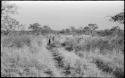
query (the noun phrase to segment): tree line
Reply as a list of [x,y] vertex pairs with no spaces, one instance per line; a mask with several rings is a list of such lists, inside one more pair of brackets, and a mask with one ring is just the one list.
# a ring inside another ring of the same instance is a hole
[[[92,36],[96,34],[103,35],[103,36],[106,35],[111,34],[111,33],[120,31],[120,30],[119,26],[115,26],[110,29],[100,30],[96,30],[98,29],[98,25],[96,24],[91,24],[93,23],[86,25],[88,26],[83,26],[79,28],[76,29],[76,28],[72,26],[69,28],[64,29],[60,30],[61,31],[51,29],[50,27],[45,25],[46,26],[42,26],[38,23],[32,23],[34,24],[30,24],[28,29],[31,31],[35,32],[46,33],[53,33],[68,34],[85,34],[89,35],[91,34]],[[16,28],[20,29],[20,28],[24,26],[18,21],[14,18],[13,18],[10,16],[17,13],[17,11],[18,7],[16,5],[7,3],[6,1],[2,1],[1,14],[1,30],[12,31],[16,31],[15,27]],[[117,22],[121,24],[124,24],[124,12],[120,12],[122,13],[119,13],[113,16],[111,16],[109,20],[115,22]]]

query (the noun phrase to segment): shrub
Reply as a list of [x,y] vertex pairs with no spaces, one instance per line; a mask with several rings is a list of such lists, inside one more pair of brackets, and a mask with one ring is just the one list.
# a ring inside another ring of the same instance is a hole
[[99,60],[96,60],[95,64],[99,67],[98,68],[105,72],[110,73],[114,70],[107,65],[109,64],[105,64],[103,61]]
[[114,74],[116,78],[124,78],[124,69],[116,68],[114,72],[113,70],[113,76]]

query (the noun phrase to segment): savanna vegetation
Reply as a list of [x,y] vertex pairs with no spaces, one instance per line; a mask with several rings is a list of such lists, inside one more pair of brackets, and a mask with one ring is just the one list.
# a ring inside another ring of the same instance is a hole
[[[54,30],[52,29],[48,26],[43,26],[43,27],[38,23],[30,24],[29,29],[30,30],[19,30],[15,29],[15,27],[19,28],[23,26],[23,25],[19,23],[16,19],[12,18],[9,14],[13,14],[17,11],[13,8],[16,8],[16,6],[5,4],[3,3],[1,10],[2,10],[1,39],[1,77],[103,77],[124,78],[124,30],[119,27],[120,26],[115,26],[110,29],[101,30],[97,30],[99,26],[96,24],[88,24],[88,26],[85,26],[77,29],[73,27],[61,30]],[[124,24],[124,14],[122,11],[122,13],[112,16],[111,18],[114,22],[118,22],[122,24]]]

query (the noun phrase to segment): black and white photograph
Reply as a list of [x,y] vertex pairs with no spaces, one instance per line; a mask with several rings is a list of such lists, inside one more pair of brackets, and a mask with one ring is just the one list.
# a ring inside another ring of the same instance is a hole
[[48,0],[44,1],[36,0],[9,0],[2,0],[1,3],[1,77],[58,77],[79,77],[83,78],[87,77],[92,78],[124,78],[124,0],[112,0],[108,1],[104,0],[100,1],[101,0],[87,0],[83,1],[79,0],[80,1],[70,0]]

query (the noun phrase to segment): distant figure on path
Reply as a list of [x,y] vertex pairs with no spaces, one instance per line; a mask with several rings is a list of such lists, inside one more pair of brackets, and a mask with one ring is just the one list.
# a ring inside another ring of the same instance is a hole
[[54,40],[54,36],[49,35],[51,36],[49,37],[47,45],[49,45],[50,46]]

